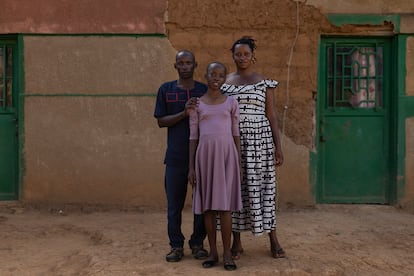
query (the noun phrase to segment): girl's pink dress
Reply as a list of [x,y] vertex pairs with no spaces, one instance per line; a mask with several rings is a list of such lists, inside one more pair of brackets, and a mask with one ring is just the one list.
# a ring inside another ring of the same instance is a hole
[[227,97],[223,103],[215,105],[210,105],[206,104],[201,101],[197,109],[190,113],[190,140],[199,140],[196,155],[195,165],[196,179],[196,183],[193,189],[193,210],[195,214],[201,214],[208,210],[227,211],[236,211],[242,209],[242,202],[241,198],[239,156],[233,137],[240,135],[239,128],[239,109],[237,101],[231,97]]

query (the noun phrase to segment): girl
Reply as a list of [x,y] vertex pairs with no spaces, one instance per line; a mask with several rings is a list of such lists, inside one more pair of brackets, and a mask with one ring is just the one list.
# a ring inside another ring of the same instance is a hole
[[216,243],[216,216],[220,216],[223,247],[223,261],[225,270],[233,270],[237,268],[232,258],[231,249],[231,212],[242,208],[240,183],[241,179],[240,172],[240,165],[239,114],[238,102],[233,98],[221,94],[220,88],[225,81],[227,72],[225,66],[217,61],[208,65],[205,77],[207,81],[208,87],[206,94],[201,97],[198,107],[190,112],[190,148],[189,181],[193,188],[193,210],[195,214],[204,214],[205,225],[210,247],[210,255],[202,264],[204,268],[210,268],[217,264],[219,260]]

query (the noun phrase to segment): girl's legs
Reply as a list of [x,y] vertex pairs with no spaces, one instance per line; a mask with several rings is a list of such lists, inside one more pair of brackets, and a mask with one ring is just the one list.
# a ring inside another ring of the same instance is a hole
[[210,248],[210,252],[209,256],[203,263],[203,267],[208,268],[214,266],[218,261],[218,255],[216,241],[216,212],[211,210],[209,210],[204,213],[204,216],[205,226],[208,238]]
[[272,230],[269,234],[270,245],[271,247],[271,251],[273,258],[284,258],[286,257],[286,253],[285,252],[279,243],[276,234],[276,230]]
[[230,247],[231,243],[231,212],[227,211],[221,211],[220,213],[219,211],[220,217],[221,227],[221,231],[223,246],[223,256],[226,257],[230,257],[231,259],[231,251]]
[[231,244],[232,223],[231,218],[231,212],[229,211],[222,211],[218,213],[220,214],[221,229],[221,232],[223,244],[223,256],[224,268],[227,270],[234,270],[237,268],[232,258],[232,254],[230,246]]

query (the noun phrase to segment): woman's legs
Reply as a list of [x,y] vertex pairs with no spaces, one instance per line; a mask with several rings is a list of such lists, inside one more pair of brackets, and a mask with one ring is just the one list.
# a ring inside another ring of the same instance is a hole
[[278,238],[277,240],[276,230],[272,230],[269,234],[270,245],[271,247],[271,251],[273,258],[285,258],[286,256],[285,252],[279,243]]
[[231,249],[233,259],[237,260],[240,259],[240,255],[243,251],[242,245],[241,243],[241,239],[240,232],[236,232],[234,231],[232,232],[233,236],[233,241]]

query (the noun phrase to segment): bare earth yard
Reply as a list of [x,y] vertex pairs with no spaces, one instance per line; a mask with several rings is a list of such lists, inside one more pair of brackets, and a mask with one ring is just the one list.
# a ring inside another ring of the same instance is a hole
[[[137,208],[127,210],[77,207],[66,207],[62,210],[49,208],[36,208],[10,203],[0,203],[0,275],[178,275],[385,275],[414,275],[414,215],[391,206],[363,205],[321,205],[308,209],[288,209],[280,211],[278,217],[278,236],[288,256],[284,259],[274,259],[270,257],[267,236],[254,237],[249,233],[242,233],[242,239],[245,252],[237,263],[238,269],[233,272],[224,271],[222,263],[210,269],[201,268],[201,262],[192,258],[188,249],[183,260],[178,263],[166,263],[165,255],[169,249],[166,230],[166,211]],[[184,216],[184,232],[188,238],[191,231],[191,209],[186,209]]]

